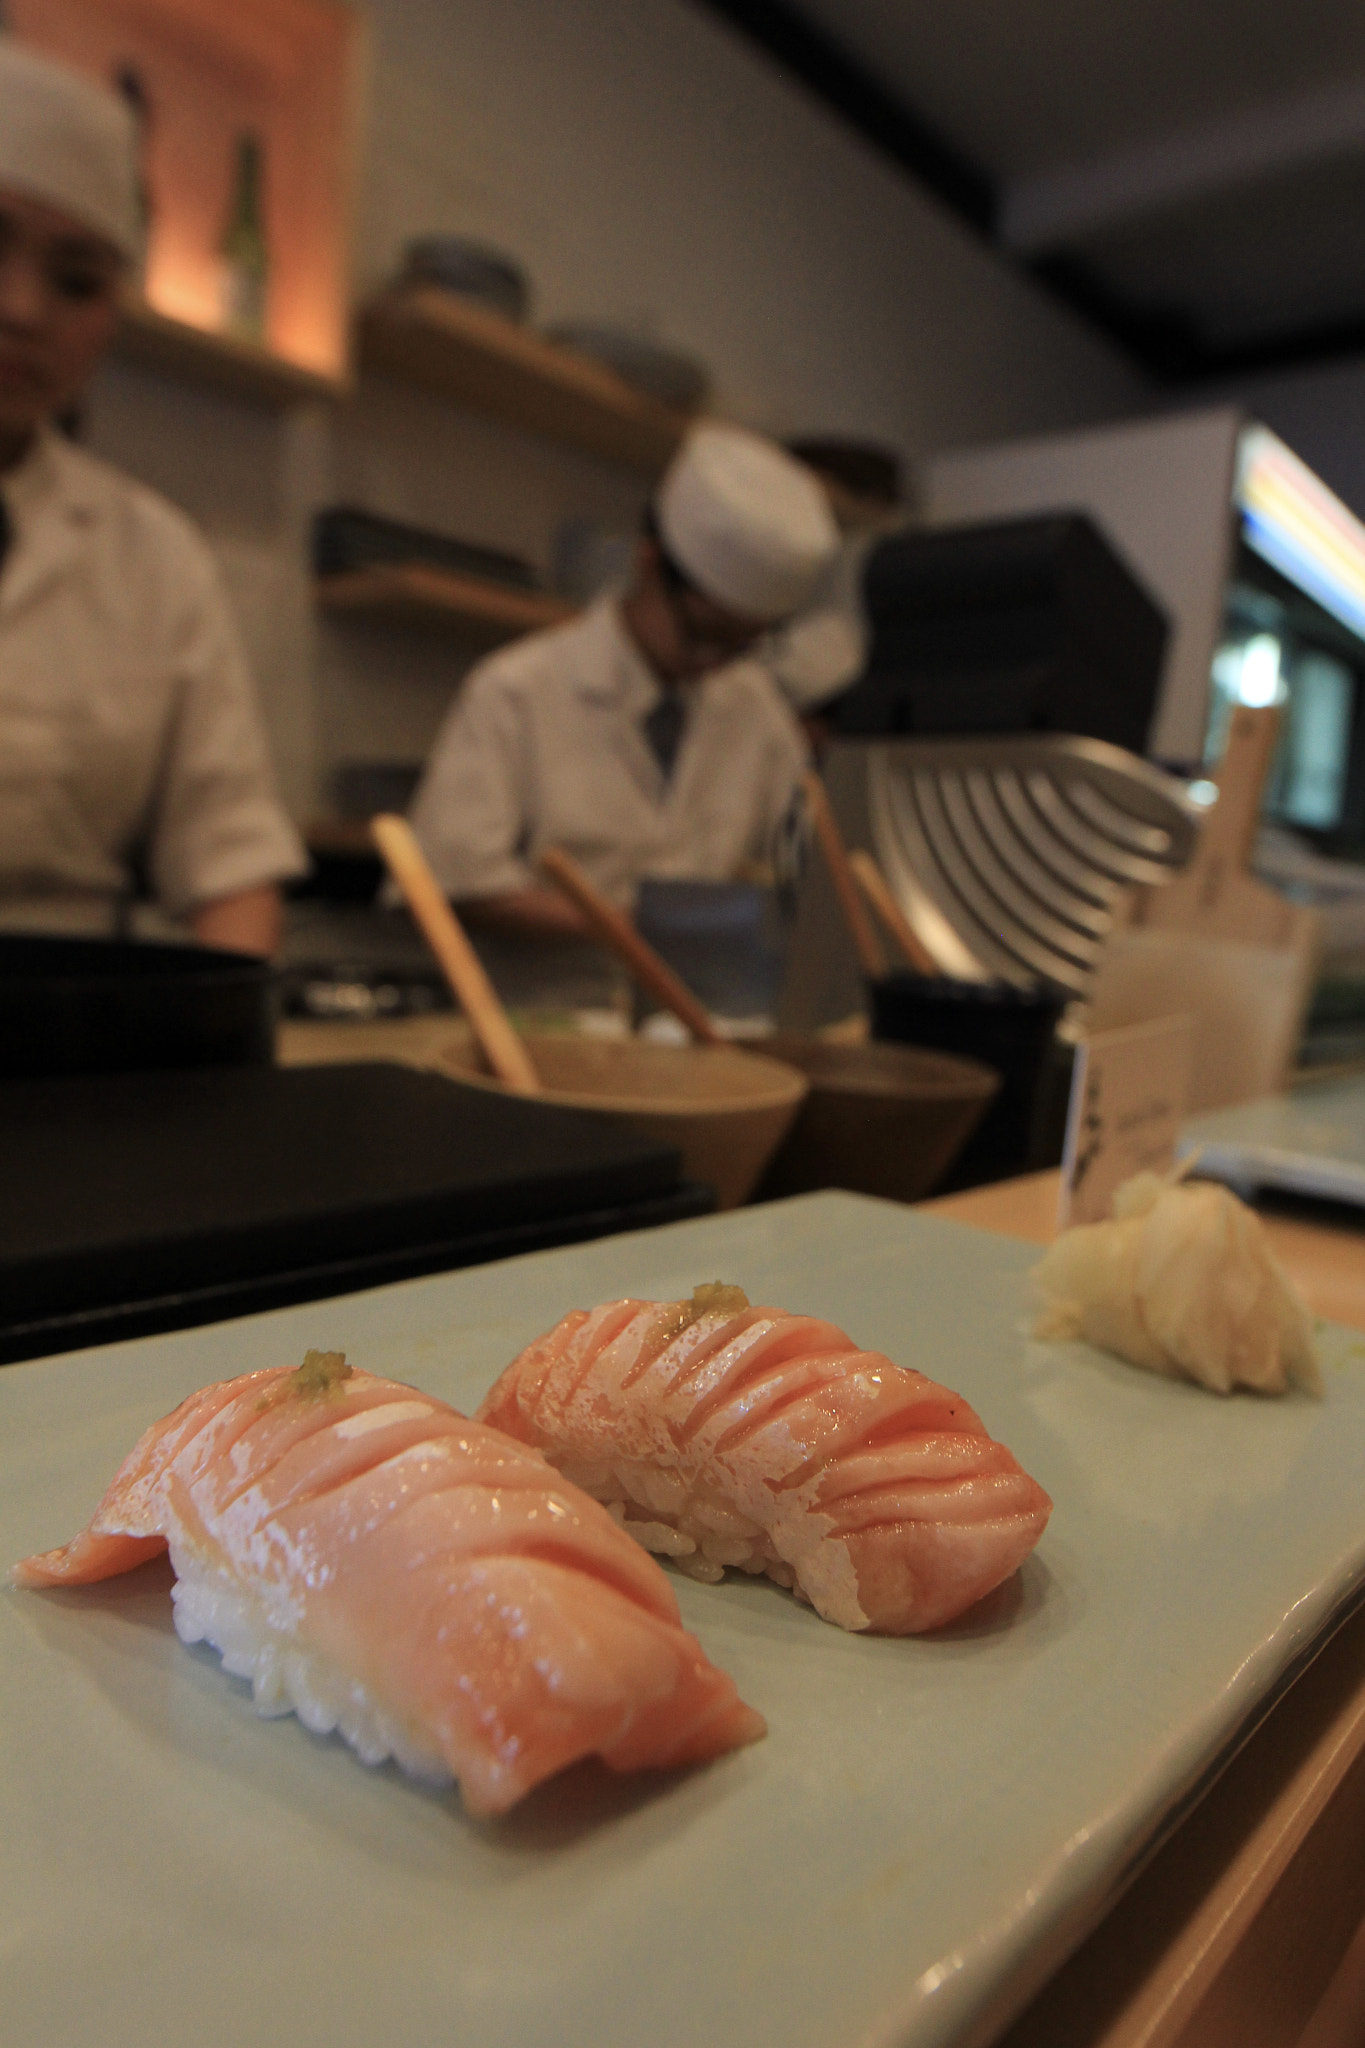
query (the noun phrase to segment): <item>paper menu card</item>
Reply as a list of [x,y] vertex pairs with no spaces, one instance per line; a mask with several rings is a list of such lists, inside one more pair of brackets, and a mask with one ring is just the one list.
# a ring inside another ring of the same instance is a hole
[[1114,1189],[1141,1169],[1164,1173],[1172,1166],[1176,1139],[1185,1111],[1194,1043],[1193,1018],[1182,1013],[1091,1035],[1077,1045],[1062,1165],[1059,1226],[1107,1219]]

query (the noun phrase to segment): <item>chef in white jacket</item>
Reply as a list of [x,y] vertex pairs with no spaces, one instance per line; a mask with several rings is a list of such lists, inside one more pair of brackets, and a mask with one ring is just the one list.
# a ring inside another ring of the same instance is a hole
[[96,934],[115,931],[140,869],[161,907],[201,941],[268,954],[280,936],[279,882],[306,867],[302,846],[278,800],[245,659],[208,548],[188,520],[150,490],[71,444],[54,424],[77,401],[114,334],[122,276],[136,256],[140,233],[134,129],[129,111],[115,95],[0,36],[0,927]]
[[475,919],[506,929],[552,934],[581,931],[580,915],[537,876],[537,856],[551,844],[569,851],[610,898],[628,907],[641,878],[733,881],[771,863],[790,815],[807,750],[799,726],[754,650],[773,627],[805,606],[837,552],[838,534],[819,485],[810,472],[762,436],[709,423],[693,430],[657,488],[626,592],[599,601],[566,626],[535,634],[488,659],[471,673],[445,722],[414,801],[412,823],[445,890]]

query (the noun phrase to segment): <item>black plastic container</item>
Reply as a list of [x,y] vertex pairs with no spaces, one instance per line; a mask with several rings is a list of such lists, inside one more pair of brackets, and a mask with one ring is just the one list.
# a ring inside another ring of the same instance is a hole
[[276,982],[268,962],[257,957],[210,948],[113,940],[16,935],[0,937],[0,1076],[19,1077],[206,1066],[268,1064],[273,1058]]
[[1001,981],[981,982],[919,976],[904,970],[870,983],[874,1037],[970,1056],[995,1070],[1001,1078],[1001,1090],[936,1192],[947,1192],[998,1180],[1056,1163],[1052,1153],[1052,1104],[1057,1084],[1057,1027],[1064,1005],[1061,997],[1040,987],[1022,988]]

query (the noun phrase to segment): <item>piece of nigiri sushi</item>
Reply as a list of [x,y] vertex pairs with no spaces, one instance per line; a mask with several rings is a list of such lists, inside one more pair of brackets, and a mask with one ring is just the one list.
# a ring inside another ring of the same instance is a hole
[[749,1304],[739,1288],[698,1287],[690,1304],[623,1300],[570,1314],[507,1367],[478,1410],[480,1419],[541,1449],[564,1474],[610,1507],[646,1547],[672,1555],[695,1576],[718,1581],[727,1565],[764,1573],[808,1599],[823,1617],[848,1629],[901,1634],[927,1630],[953,1619],[1010,1576],[1036,1545],[1052,1504],[960,1396],[875,1352],[861,1351],[830,1322]]
[[457,1776],[471,1813],[496,1815],[566,1764],[596,1754],[617,1771],[700,1762],[763,1734],[764,1724],[683,1628],[668,1579],[599,1506],[551,1470],[539,1454],[410,1387],[350,1369],[339,1354],[312,1353],[299,1370],[265,1370],[204,1388],[147,1431],[123,1465],[87,1528],[63,1548],[23,1561],[11,1574],[19,1586],[52,1587],[113,1577],[170,1548],[176,1628],[184,1642],[209,1641],[231,1673],[251,1679],[260,1713],[295,1713],[313,1731],[340,1730],[368,1764],[393,1755],[406,1770],[438,1782]]

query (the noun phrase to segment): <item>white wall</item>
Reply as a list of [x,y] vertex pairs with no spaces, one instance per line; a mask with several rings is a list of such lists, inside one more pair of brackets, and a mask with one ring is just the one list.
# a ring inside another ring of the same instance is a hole
[[[371,124],[358,230],[357,285],[363,295],[387,278],[408,235],[440,228],[474,233],[514,251],[534,279],[536,319],[589,315],[640,325],[699,354],[713,367],[719,408],[772,431],[827,430],[877,435],[906,453],[1141,411],[1149,396],[1137,375],[1079,325],[992,257],[968,232],[703,8],[673,0],[372,0]],[[366,380],[354,404],[278,417],[113,364],[103,373],[91,406],[91,444],[163,489],[200,519],[222,557],[258,667],[287,798],[300,815],[325,804],[329,771],[341,758],[419,756],[474,649],[431,633],[314,621],[302,551],[311,507],[342,499],[521,551],[547,567],[562,517],[633,521],[644,487],[630,474],[559,451],[382,380]]]

